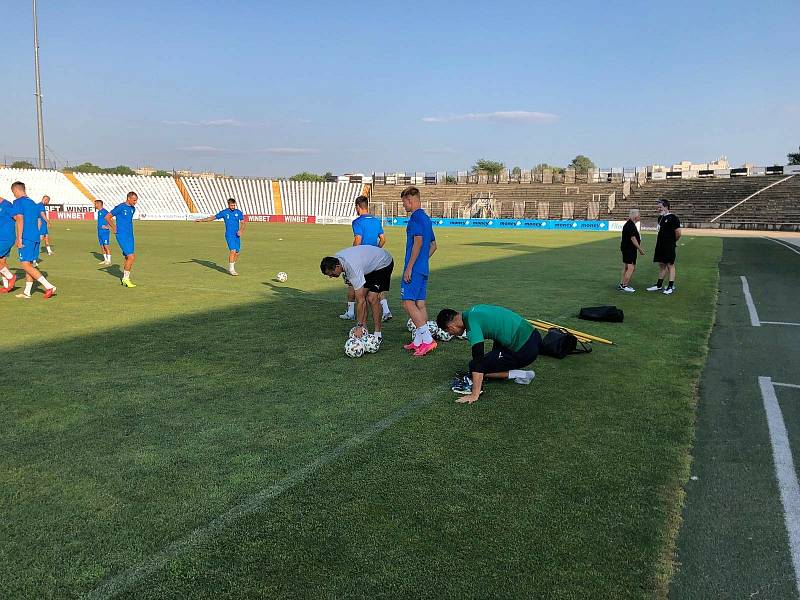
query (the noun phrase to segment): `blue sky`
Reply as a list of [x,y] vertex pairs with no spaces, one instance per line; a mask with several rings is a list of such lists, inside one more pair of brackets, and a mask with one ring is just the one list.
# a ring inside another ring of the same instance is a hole
[[[800,2],[710,2],[698,3],[586,2],[559,3],[503,2],[314,2],[174,1],[104,2],[39,0],[41,55],[46,140],[61,161],[223,171],[238,175],[283,176],[303,170],[343,172],[468,169],[481,156],[528,168],[540,162],[564,165],[581,152],[603,167],[711,160],[725,153],[733,163],[780,164],[800,143]],[[2,61],[6,87],[0,115],[0,156],[36,156],[31,5],[29,1],[0,0],[5,29]]]

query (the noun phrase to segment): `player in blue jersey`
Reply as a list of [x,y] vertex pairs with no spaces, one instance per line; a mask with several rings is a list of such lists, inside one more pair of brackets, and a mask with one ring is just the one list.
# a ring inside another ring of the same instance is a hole
[[103,256],[103,260],[98,264],[107,266],[111,264],[110,235],[111,230],[105,218],[110,212],[104,208],[103,200],[95,199],[94,204],[96,210],[97,232],[98,240]]
[[50,196],[44,195],[39,205],[41,211],[39,220],[40,228],[39,232],[40,234],[40,242],[43,243],[48,255],[52,255],[53,252],[50,246],[49,233],[49,227],[50,223],[49,216],[49,210],[48,206],[50,202]]
[[2,275],[2,287],[0,287],[0,293],[7,293],[13,290],[16,279],[16,275],[7,267],[7,259],[15,245],[16,240],[15,215],[13,203],[0,197],[0,275]]
[[[358,216],[352,223],[354,237],[352,246],[367,245],[383,248],[385,241],[384,231],[380,220],[369,213],[369,199],[363,195],[356,198],[356,211]],[[347,310],[338,317],[345,320],[351,320],[355,319],[354,309],[355,305],[355,292],[352,286],[348,282],[347,303]],[[382,310],[382,321],[391,320],[392,314],[388,305],[387,292],[380,293],[380,303]]]
[[245,227],[245,221],[243,213],[237,209],[235,198],[230,198],[227,200],[228,208],[223,210],[212,216],[201,219],[198,219],[194,222],[211,222],[217,220],[223,220],[225,225],[225,238],[229,252],[229,273],[233,276],[238,276],[235,265],[241,250],[241,236]]
[[33,264],[38,260],[40,244],[39,228],[40,205],[27,197],[24,183],[17,181],[12,184],[11,189],[15,197],[14,206],[14,214],[16,233],[16,245],[21,265],[26,274],[26,281],[24,292],[14,296],[23,299],[30,299],[34,281],[38,281],[45,289],[44,295],[45,299],[51,298],[55,293],[56,289]]
[[130,281],[130,273],[135,260],[135,245],[133,225],[133,217],[135,213],[135,206],[138,200],[138,195],[131,191],[126,195],[126,201],[118,205],[105,216],[106,223],[109,225],[111,232],[115,234],[118,243],[124,257],[123,272],[121,283],[124,287],[133,288],[137,286]]
[[406,229],[407,239],[403,278],[401,282],[401,297],[404,310],[408,313],[416,328],[414,340],[403,348],[413,351],[415,356],[423,356],[437,347],[428,326],[428,319],[426,306],[427,288],[429,273],[429,260],[437,248],[431,220],[421,207],[420,189],[412,186],[403,190],[400,194],[404,209],[411,215]]

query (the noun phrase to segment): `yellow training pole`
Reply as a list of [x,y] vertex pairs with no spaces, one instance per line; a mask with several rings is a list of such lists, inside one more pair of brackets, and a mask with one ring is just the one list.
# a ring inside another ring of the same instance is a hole
[[597,342],[609,345],[613,345],[612,341],[599,337],[555,324],[539,320],[527,320],[532,324],[542,329],[546,329],[554,327],[563,329],[579,338],[584,338],[584,341],[597,341]]

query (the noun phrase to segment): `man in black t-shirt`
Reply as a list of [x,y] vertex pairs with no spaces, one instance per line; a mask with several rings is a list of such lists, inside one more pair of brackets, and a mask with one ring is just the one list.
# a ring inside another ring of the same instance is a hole
[[[658,220],[658,234],[653,261],[659,263],[659,277],[657,283],[646,290],[656,292],[661,291],[666,295],[670,295],[674,292],[676,248],[677,241],[681,236],[681,224],[679,218],[670,212],[670,204],[668,200],[662,199],[657,202],[659,215]],[[664,278],[668,271],[669,277],[667,289],[663,289]]]
[[629,211],[629,218],[623,227],[620,247],[623,262],[621,278],[618,289],[628,293],[632,293],[636,291],[629,284],[636,267],[637,253],[644,256],[644,251],[641,245],[641,239],[639,231],[636,224],[640,219],[640,213],[639,209],[634,208]]

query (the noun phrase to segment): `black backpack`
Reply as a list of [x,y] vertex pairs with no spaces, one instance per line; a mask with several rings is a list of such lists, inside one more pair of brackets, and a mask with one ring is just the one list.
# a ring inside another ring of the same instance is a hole
[[578,348],[578,341],[576,336],[561,328],[550,328],[540,343],[540,354],[560,359],[574,353],[586,353],[591,352],[591,348],[585,342],[580,342],[580,348]]
[[617,322],[623,322],[624,318],[624,312],[615,306],[598,306],[596,307],[591,307],[581,308],[578,316],[581,319],[594,321]]

